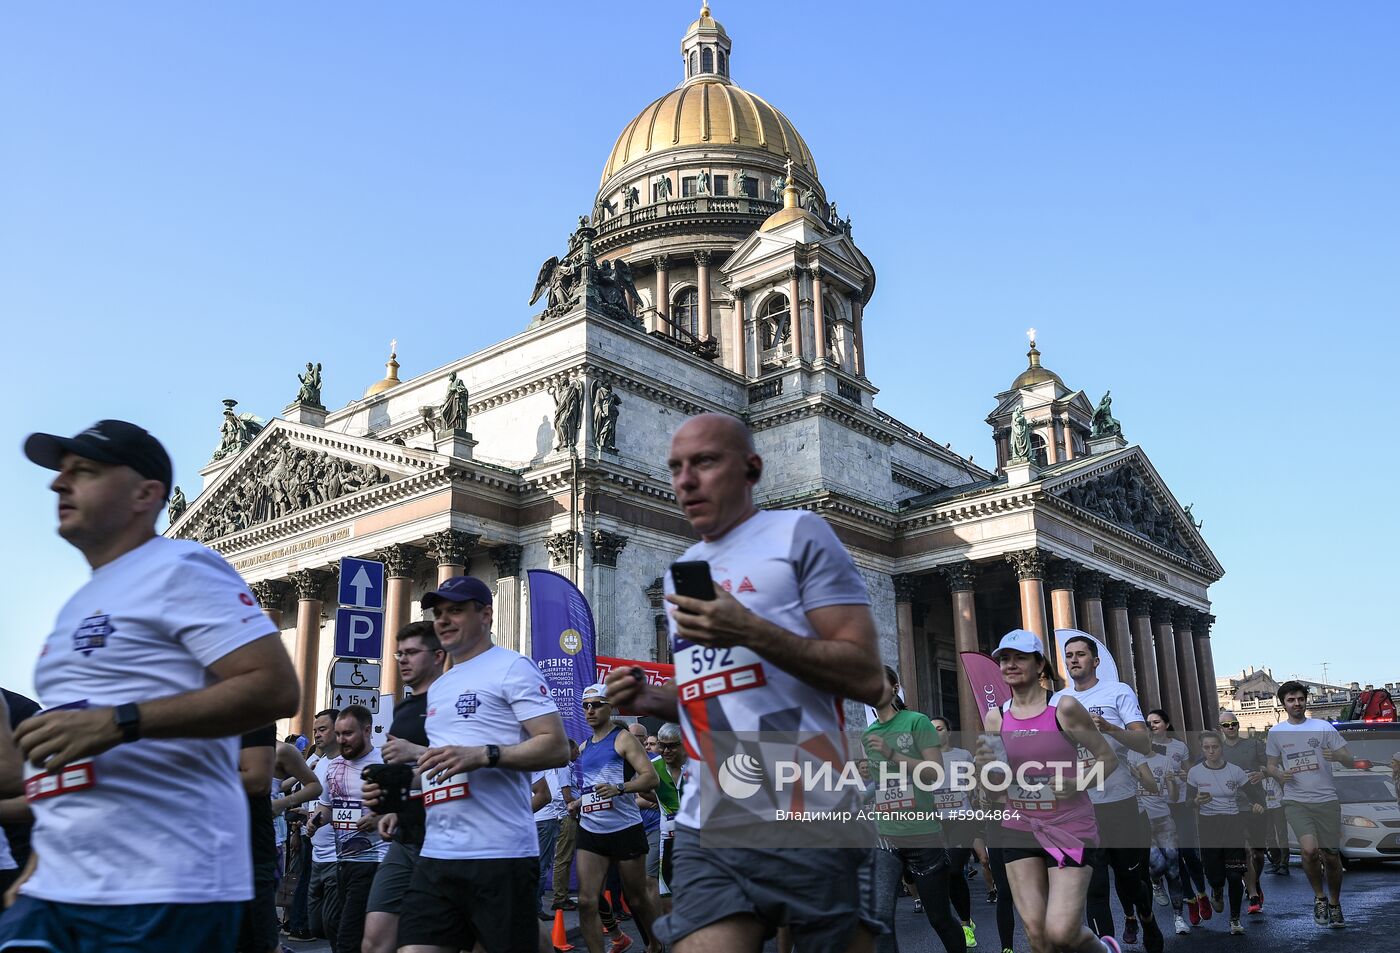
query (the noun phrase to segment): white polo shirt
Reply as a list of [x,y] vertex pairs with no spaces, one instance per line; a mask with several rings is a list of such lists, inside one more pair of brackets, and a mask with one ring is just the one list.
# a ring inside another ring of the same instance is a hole
[[[238,777],[238,736],[216,739],[145,739],[116,747],[64,772],[63,783],[27,767],[35,821],[32,844],[42,861],[21,892],[42,900],[99,905],[243,901],[253,897],[247,800]],[[212,683],[207,668],[238,648],[276,631],[238,574],[221,556],[196,542],[156,537],[98,569],[62,608],[40,654],[33,681],[45,709],[142,702],[201,689]]]

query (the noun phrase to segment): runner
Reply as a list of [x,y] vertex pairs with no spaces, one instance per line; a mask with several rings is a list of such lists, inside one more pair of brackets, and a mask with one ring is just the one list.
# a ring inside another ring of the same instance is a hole
[[454,665],[428,689],[426,728],[431,748],[418,759],[427,812],[425,841],[402,907],[398,939],[400,953],[454,953],[480,944],[485,953],[516,953],[533,950],[539,941],[538,901],[539,845],[531,807],[530,772],[564,765],[568,749],[562,721],[538,668],[529,658],[491,642],[492,593],[479,579],[461,576],[450,578],[422,598],[422,605],[433,612],[435,632]]
[[1229,891],[1229,933],[1240,936],[1245,932],[1240,919],[1241,905],[1244,893],[1245,855],[1245,832],[1239,816],[1238,795],[1243,791],[1250,802],[1250,813],[1260,815],[1263,811],[1263,796],[1259,783],[1251,782],[1245,770],[1225,760],[1222,738],[1219,733],[1207,731],[1200,734],[1200,745],[1205,761],[1188,769],[1188,801],[1196,805],[1202,858],[1212,893],[1210,902],[1216,913],[1223,909],[1226,883]]
[[672,908],[671,893],[671,884],[673,877],[673,855],[676,821],[689,771],[688,763],[679,726],[668,722],[657,732],[657,749],[664,762],[668,777],[673,778],[676,791],[675,800],[668,806],[663,806],[661,826],[661,862],[658,880],[658,891],[660,899],[660,913],[670,913]]
[[870,775],[879,786],[871,811],[879,816],[877,824],[881,841],[874,860],[874,909],[887,930],[876,938],[876,953],[898,953],[895,910],[903,874],[909,873],[923,902],[923,913],[948,953],[962,953],[969,948],[966,937],[951,909],[949,897],[949,877],[954,874],[965,884],[961,869],[951,867],[940,822],[936,818],[935,794],[914,783],[914,767],[929,763],[944,768],[938,732],[926,716],[897,705],[897,680],[887,666],[887,693],[876,707],[877,719],[865,729],[864,742]]
[[569,739],[569,763],[565,767],[570,781],[568,795],[564,800],[565,814],[561,819],[554,853],[552,877],[553,900],[551,910],[577,910],[577,902],[569,897],[570,879],[576,847],[578,820],[577,808],[570,809],[568,805],[577,801],[579,747],[573,739]]
[[[7,871],[0,871],[0,893],[7,889],[27,865],[30,854],[30,842],[33,823],[33,816],[24,802],[16,801],[9,804],[0,804],[0,821],[4,821],[1,832],[7,841],[10,853],[15,866]],[[39,712],[39,704],[28,697],[0,687],[0,694],[9,711],[8,720],[2,719],[12,734],[21,722]],[[16,752],[16,764],[20,763]]]
[[639,810],[648,845],[646,868],[646,876],[648,891],[652,901],[653,916],[657,915],[656,911],[659,904],[659,894],[656,880],[659,872],[661,812],[657,798],[661,785],[661,779],[664,766],[647,742],[648,733],[645,726],[639,722],[627,724],[627,729],[639,743],[657,773],[658,787],[648,792],[638,792],[633,796]]
[[[1065,773],[1058,783],[1053,774],[1025,774],[1027,783],[1014,782],[1006,790],[1006,813],[1001,825],[1002,848],[1013,899],[1035,953],[1066,949],[1082,953],[1122,953],[1113,936],[1095,937],[1085,922],[1086,899],[1093,870],[1087,864],[1099,840],[1093,805],[1073,774]],[[1115,753],[1082,706],[1069,694],[1052,695],[1041,685],[1041,676],[1049,668],[1039,636],[1024,629],[1006,633],[993,653],[1013,697],[1000,708],[987,713],[976,759],[983,773],[998,759],[995,742],[1005,749],[1004,765],[1014,774],[1030,764],[1066,766],[1066,772],[1080,760],[1076,745],[1083,747],[1111,773],[1118,767]]]
[[658,785],[653,791],[636,794],[639,806],[643,806],[643,816],[645,821],[645,803],[654,804],[658,812],[656,838],[648,831],[649,848],[647,862],[647,883],[654,916],[661,915],[661,849],[663,840],[674,836],[674,819],[679,810],[679,800],[676,785],[665,759],[661,756],[659,736],[649,735],[645,749],[658,778]]
[[1298,681],[1288,681],[1279,687],[1277,696],[1287,712],[1287,720],[1269,728],[1266,747],[1268,773],[1283,785],[1283,805],[1287,821],[1300,843],[1302,866],[1315,895],[1314,916],[1316,925],[1342,928],[1346,925],[1340,902],[1343,872],[1339,850],[1341,838],[1340,802],[1332,774],[1333,762],[1350,768],[1355,761],[1340,734],[1329,722],[1307,717],[1308,688]]
[[1283,806],[1282,795],[1282,785],[1274,776],[1266,775],[1262,783],[1265,793],[1265,813],[1271,870],[1274,875],[1289,876],[1291,857],[1286,816]]
[[1168,714],[1162,709],[1154,709],[1147,714],[1147,724],[1152,735],[1153,751],[1161,749],[1171,761],[1174,796],[1168,799],[1168,809],[1176,834],[1178,849],[1178,875],[1189,925],[1193,927],[1212,917],[1212,909],[1206,895],[1206,879],[1200,855],[1195,806],[1187,801],[1186,778],[1191,759],[1188,747],[1182,739],[1173,735],[1173,727]]
[[[1145,756],[1129,749],[1125,755],[1138,785],[1137,800],[1151,827],[1150,873],[1154,895],[1160,906],[1170,906],[1175,915],[1174,925],[1177,935],[1189,934],[1191,928],[1183,916],[1185,908],[1179,871],[1179,850],[1176,828],[1168,805],[1175,799],[1178,786],[1176,778],[1177,763],[1164,745],[1154,744],[1151,755]],[[1159,884],[1159,879],[1165,882],[1165,892]]]
[[[633,794],[656,789],[658,777],[637,738],[614,722],[605,686],[597,683],[585,689],[582,698],[583,711],[593,735],[580,746],[582,777],[579,801],[580,817],[576,848],[580,928],[590,953],[602,953],[603,939],[597,904],[609,866],[615,864],[638,927],[652,940],[649,953],[659,953],[660,946],[653,937],[654,918],[646,883],[647,838]],[[631,939],[618,927],[611,951],[617,953],[631,945]]]
[[[952,767],[956,762],[972,766],[974,756],[966,749],[953,747],[951,730],[946,719],[937,717],[930,720],[937,731],[944,769],[943,781],[933,791],[935,808],[939,813],[947,844],[951,872],[949,880],[950,900],[961,923],[968,950],[977,946],[975,927],[971,914],[971,896],[964,870],[970,858],[975,854],[988,881],[988,901],[997,903],[997,891],[984,841],[985,823],[975,820],[971,791],[957,789],[953,784]],[[1003,946],[1010,946],[1011,932],[1002,935]],[[1009,900],[1007,914],[1011,915]]]
[[[397,812],[382,813],[377,823],[380,837],[390,841],[383,863],[378,865],[368,898],[363,953],[391,953],[398,948],[398,927],[403,901],[423,844],[425,818],[421,792],[416,790]],[[425,726],[428,688],[443,674],[446,655],[430,622],[412,622],[398,631],[395,657],[402,683],[411,694],[396,704],[389,732],[381,751],[384,762],[391,765],[413,765],[429,747]],[[366,805],[378,809],[384,792],[378,784],[365,782],[363,792]]]
[[334,727],[340,713],[338,709],[331,708],[318,712],[313,722],[314,755],[308,761],[320,787],[305,829],[304,839],[310,846],[310,875],[306,886],[304,935],[296,928],[303,925],[295,919],[290,935],[294,938],[324,938],[328,936],[327,924],[330,912],[337,907],[337,857],[334,830],[330,825],[316,826],[310,823],[321,794],[327,787],[327,772],[331,763],[340,754]]
[[[783,924],[791,923],[794,944],[805,953],[867,948],[880,925],[861,921],[860,870],[869,849],[812,845],[800,850],[777,849],[752,840],[745,846],[701,846],[701,824],[707,838],[732,843],[755,831],[773,839],[792,833],[792,826],[774,824],[773,791],[743,800],[725,796],[718,775],[729,754],[756,762],[766,781],[772,777],[778,754],[764,750],[764,761],[737,749],[736,740],[775,723],[811,742],[809,747],[785,746],[783,757],[844,767],[847,761],[840,696],[875,704],[885,692],[865,582],[830,527],[817,515],[802,511],[760,511],[752,503],[763,465],[747,427],[735,417],[708,413],[689,420],[674,434],[668,463],[679,504],[700,539],[682,558],[708,561],[717,592],[711,601],[677,595],[670,571],[666,577],[673,648],[685,703],[678,713],[676,686],[649,686],[639,672],[615,668],[609,675],[609,697],[632,710],[679,722],[694,767],[676,826],[673,909],[660,928],[677,953],[717,950],[752,953]],[[856,796],[844,791],[837,796],[803,792],[810,810],[840,809],[856,804]]]
[[378,865],[387,853],[388,846],[378,834],[378,817],[364,804],[362,775],[366,766],[384,764],[382,753],[371,745],[373,715],[365,706],[352,705],[341,711],[335,722],[335,732],[340,754],[330,762],[325,775],[325,787],[318,801],[318,809],[312,820],[313,830],[328,825],[333,829],[337,861],[335,901],[326,915],[326,925],[333,953],[359,953],[363,943],[368,899]]
[[235,570],[219,554],[196,542],[158,537],[154,528],[172,486],[170,458],[155,437],[131,423],[105,419],[72,439],[33,433],[23,445],[29,460],[59,472],[50,485],[57,496],[58,533],[85,556],[93,575],[62,608],[36,664],[34,683],[45,711],[22,722],[13,737],[28,763],[26,793],[34,813],[33,850],[43,860],[22,885],[18,901],[0,917],[0,947],[18,940],[59,951],[126,948],[158,953],[194,950],[217,953],[233,949],[243,902],[252,898],[252,872],[247,840],[247,804],[237,773],[237,736],[297,711],[298,680],[278,633]]
[[[1088,710],[1096,728],[1107,738],[1117,757],[1118,769],[1108,774],[1102,787],[1087,792],[1093,806],[1101,847],[1090,856],[1093,873],[1088,895],[1088,915],[1095,934],[1106,936],[1114,935],[1113,915],[1109,897],[1111,867],[1116,892],[1125,914],[1124,943],[1135,944],[1141,922],[1143,944],[1148,953],[1161,953],[1165,940],[1155,919],[1150,882],[1150,856],[1151,832],[1145,817],[1138,812],[1136,796],[1137,787],[1125,757],[1128,749],[1146,755],[1152,745],[1137,697],[1131,688],[1117,679],[1117,669],[1105,644],[1087,634],[1070,628],[1055,631],[1072,684],[1061,690],[1056,697],[1072,697]],[[1080,757],[1087,760],[1087,752],[1081,748]]]
[[242,736],[240,743],[239,762],[240,780],[247,799],[249,814],[248,835],[251,853],[254,897],[244,905],[236,950],[240,953],[269,953],[279,946],[275,902],[277,857],[270,795],[276,760],[276,726],[268,725]]
[[541,770],[532,774],[532,789],[542,781],[546,786],[549,796],[548,801],[536,809],[534,814],[539,848],[539,919],[546,922],[553,921],[554,915],[542,907],[547,874],[552,870],[556,855],[556,847],[562,821],[568,816],[567,803],[573,799],[573,788],[572,773],[569,765]]
[[[1249,915],[1262,913],[1263,901],[1263,889],[1259,879],[1266,856],[1267,822],[1266,816],[1250,811],[1248,798],[1242,793],[1237,798],[1244,827],[1247,844],[1245,884]],[[1242,768],[1249,777],[1251,784],[1260,784],[1265,776],[1266,760],[1264,738],[1241,737],[1238,715],[1226,709],[1219,709],[1218,722],[1224,746],[1224,756],[1227,761]]]

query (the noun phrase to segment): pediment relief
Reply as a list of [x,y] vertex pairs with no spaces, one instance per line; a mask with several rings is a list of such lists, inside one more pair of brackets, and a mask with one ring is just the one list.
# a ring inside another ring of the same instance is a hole
[[1196,525],[1183,518],[1175,501],[1154,474],[1144,473],[1130,456],[1114,468],[1045,488],[1049,494],[1121,527],[1178,556],[1206,566],[1218,566],[1205,544]]
[[212,484],[171,528],[170,536],[207,542],[411,475],[430,463],[409,458],[411,453],[424,454],[393,447],[398,453],[385,452],[382,446],[358,447],[359,441],[338,435],[302,434],[279,421],[248,448],[247,456]]

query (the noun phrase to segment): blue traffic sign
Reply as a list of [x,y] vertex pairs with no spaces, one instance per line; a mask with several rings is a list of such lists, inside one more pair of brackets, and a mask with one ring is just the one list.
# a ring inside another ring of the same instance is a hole
[[339,657],[370,659],[380,659],[383,652],[383,613],[377,610],[346,607],[338,607],[336,614],[335,637],[335,655]]
[[383,611],[384,607],[384,562],[347,557],[340,560],[339,589],[339,605]]

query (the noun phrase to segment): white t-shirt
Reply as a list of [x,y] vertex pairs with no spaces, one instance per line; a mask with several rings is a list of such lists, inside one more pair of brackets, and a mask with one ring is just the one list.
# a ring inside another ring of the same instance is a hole
[[1249,782],[1248,773],[1236,765],[1226,762],[1222,768],[1212,768],[1203,763],[1192,766],[1188,772],[1187,782],[1198,790],[1211,795],[1211,799],[1199,807],[1200,816],[1234,815],[1240,813],[1237,796]]
[[[312,850],[312,862],[318,864],[333,863],[337,861],[335,836],[333,828],[328,824],[317,828],[311,838]],[[333,759],[319,756],[310,763],[313,771],[321,785],[323,794],[328,788],[327,771]]]
[[[1184,775],[1190,763],[1190,752],[1185,742],[1177,738],[1173,738],[1165,743],[1166,749],[1166,755],[1170,761],[1171,769],[1175,776],[1177,791],[1176,799],[1172,803],[1182,803],[1187,799],[1185,779]],[[1154,735],[1153,743],[1158,745],[1157,736]]]
[[[34,816],[33,848],[44,859],[21,893],[48,901],[101,905],[243,901],[252,898],[247,799],[238,776],[238,736],[192,742],[187,739],[145,739],[121,745],[64,771],[61,779],[26,768]],[[217,553],[195,542],[155,537],[98,569],[63,607],[38,659],[33,680],[44,708],[105,706],[147,701],[202,689],[213,681],[206,669],[245,644],[277,632],[237,573]]]
[[[431,747],[495,745],[505,747],[520,744],[529,738],[521,722],[558,712],[536,664],[519,653],[494,645],[479,655],[455,666],[430,685],[425,726]],[[422,856],[441,859],[513,858],[538,856],[538,838],[530,803],[530,773],[501,768],[483,768],[447,778],[422,778],[427,827]]]
[[[1176,769],[1169,754],[1154,752],[1149,756],[1128,749],[1125,756],[1128,764],[1134,771],[1141,765],[1146,765],[1157,785],[1159,793],[1154,795],[1148,792],[1136,776],[1134,778],[1137,788],[1137,798],[1140,809],[1153,819],[1169,816],[1168,803],[1165,796],[1168,775]],[[1185,785],[1177,785],[1183,789]]]
[[16,869],[18,866],[13,857],[9,846],[7,837],[4,832],[0,829],[0,870],[7,870]]
[[[777,810],[792,810],[796,798],[804,811],[857,810],[860,793],[832,785],[832,790],[806,791],[794,784],[779,792],[778,762],[799,763],[803,772],[829,769],[839,776],[848,759],[842,701],[799,680],[747,648],[706,648],[679,638],[669,616],[683,741],[693,763],[694,782],[686,788],[677,824],[690,830],[771,822]],[[725,589],[749,610],[801,638],[818,638],[805,613],[825,606],[870,604],[866,585],[847,551],[823,518],[807,511],[759,511],[717,540],[694,543],[681,559],[708,561],[716,587]],[[744,799],[726,797],[717,778],[726,761],[739,764],[754,792]],[[761,761],[752,751],[754,735],[765,730]],[[792,745],[774,738],[780,731],[794,738]],[[665,578],[665,592],[675,592],[669,571]],[[727,725],[727,731],[710,731],[712,725]],[[797,746],[799,732],[807,744]]]
[[550,801],[533,814],[537,822],[563,818],[567,813],[561,788],[572,785],[569,766],[536,771],[532,774],[531,785],[542,778],[546,781],[551,797]]
[[1297,725],[1285,721],[1270,727],[1267,738],[1266,755],[1280,758],[1280,768],[1293,772],[1293,778],[1283,784],[1283,801],[1299,803],[1320,803],[1338,800],[1331,763],[1321,756],[1322,750],[1335,751],[1345,747],[1345,741],[1335,727],[1327,722],[1312,717]]
[[953,764],[957,762],[974,763],[974,757],[967,749],[951,747],[942,753],[944,772],[942,783],[933,789],[934,808],[939,811],[956,811],[971,808],[970,791],[954,789]]
[[331,822],[328,826],[332,831],[336,859],[343,862],[379,863],[387,853],[388,843],[381,838],[376,830],[360,831],[357,825],[361,818],[374,813],[362,803],[362,771],[367,765],[384,763],[380,750],[371,747],[359,759],[349,760],[342,755],[328,761],[319,803],[330,808]]
[[[1092,715],[1096,714],[1121,729],[1134,722],[1145,722],[1137,696],[1124,682],[1099,680],[1090,688],[1080,691],[1071,685],[1055,693],[1051,701],[1052,705],[1064,697],[1074,698]],[[1104,735],[1120,763],[1113,773],[1107,776],[1102,787],[1092,786],[1087,792],[1092,803],[1099,804],[1116,802],[1137,796],[1137,784],[1128,767],[1125,754],[1128,749],[1119,742]],[[1086,770],[1096,760],[1088,750],[1079,745],[1079,757]]]

